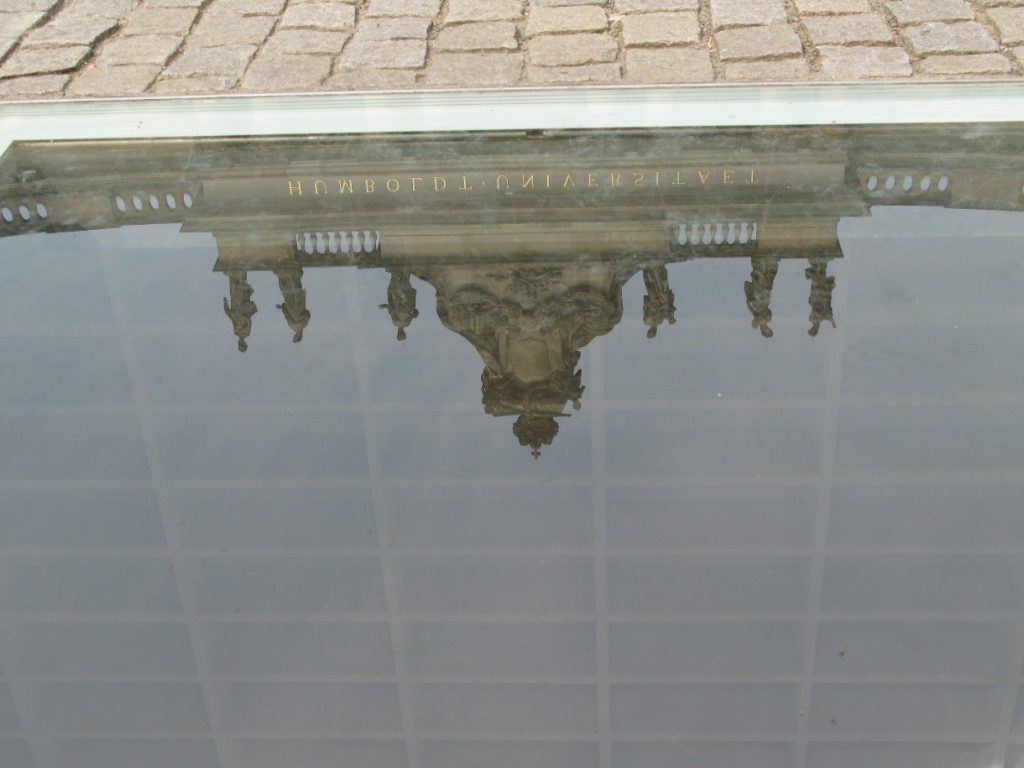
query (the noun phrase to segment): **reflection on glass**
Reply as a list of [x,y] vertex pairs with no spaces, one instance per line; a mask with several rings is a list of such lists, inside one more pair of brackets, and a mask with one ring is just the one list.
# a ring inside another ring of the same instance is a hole
[[[582,349],[595,338],[607,334],[622,318],[622,287],[639,271],[644,283],[643,316],[649,340],[656,337],[660,325],[676,323],[675,295],[670,286],[666,262],[627,256],[585,262],[548,260],[545,265],[490,263],[482,267],[463,263],[434,264],[416,269],[393,266],[387,257],[357,262],[359,266],[384,268],[390,276],[385,304],[400,341],[406,341],[411,324],[418,314],[413,276],[435,287],[437,314],[445,327],[470,341],[484,361],[482,388],[484,411],[495,416],[517,416],[513,429],[515,436],[539,458],[542,445],[551,445],[559,430],[557,419],[563,416],[567,404],[580,411],[583,394],[582,371],[577,369]],[[276,305],[294,334],[293,342],[300,342],[311,318],[302,284],[303,267],[293,266],[296,257],[288,253],[279,267],[264,260],[255,266],[221,268],[229,281],[229,297],[222,299],[241,352],[247,351],[253,315],[258,311],[248,279],[249,271],[271,271],[277,278],[283,302]],[[771,338],[771,290],[781,261],[780,256],[753,256],[751,278],[743,286],[754,329]],[[810,336],[816,336],[823,321],[835,325],[831,309],[835,278],[827,275],[828,258],[811,257],[805,275],[809,282]],[[307,267],[339,267],[332,254],[318,264],[315,254],[307,254],[300,262]],[[329,237],[321,255],[330,253]],[[685,260],[699,257],[692,253],[678,258]]]
[[1023,140],[1018,126],[905,127],[19,144],[4,157],[0,177],[0,763],[1,768],[327,768],[662,768],[984,768],[1024,766],[1024,479]]
[[413,277],[432,285],[443,326],[469,340],[483,359],[482,392],[485,411],[514,418],[513,433],[536,457],[560,430],[558,420],[583,404],[581,349],[613,328],[622,318],[622,287],[638,272],[644,284],[642,318],[651,339],[680,316],[667,266],[705,259],[749,259],[750,278],[738,286],[755,330],[768,339],[774,335],[773,287],[792,260],[805,263],[811,337],[836,323],[832,307],[837,278],[829,274],[829,263],[843,256],[836,231],[840,219],[867,215],[872,205],[1012,209],[1020,206],[1019,142],[1012,127],[794,129],[404,137],[178,141],[14,146],[5,158],[4,235],[175,222],[190,232],[212,232],[219,248],[215,269],[228,279],[223,307],[241,352],[247,351],[259,302],[250,279],[257,273],[272,273],[280,293],[272,300],[298,343],[316,327],[303,281],[305,270],[329,268],[379,269],[390,277],[383,303],[402,341],[419,315]]

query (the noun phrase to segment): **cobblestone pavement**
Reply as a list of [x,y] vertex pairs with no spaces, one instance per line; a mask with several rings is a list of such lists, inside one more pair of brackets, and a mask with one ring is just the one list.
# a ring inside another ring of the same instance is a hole
[[781,81],[980,77],[1019,77],[1024,71],[1024,0],[0,0],[0,99],[158,94],[193,94],[426,87],[641,83],[690,83],[716,81]]

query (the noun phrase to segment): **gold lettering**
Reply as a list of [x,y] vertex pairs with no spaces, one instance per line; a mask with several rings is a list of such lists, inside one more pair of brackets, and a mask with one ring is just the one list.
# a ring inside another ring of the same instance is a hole
[[549,173],[545,173],[545,188],[550,188],[551,184],[551,178]]
[[417,183],[423,181],[422,177],[411,177],[411,183],[412,191],[415,192],[417,191]]
[[633,175],[634,186],[643,186],[644,182],[644,174],[641,172],[634,172]]
[[612,187],[617,187],[621,185],[621,173],[610,173],[610,179]]
[[434,188],[436,192],[443,191],[447,188],[447,181],[445,177],[434,176]]
[[339,194],[353,194],[353,183],[351,179],[338,179]]
[[755,169],[752,169],[750,173],[749,177],[746,181],[746,183],[751,184],[761,184],[760,180],[757,178]]
[[672,186],[686,186],[686,181],[682,177],[683,175],[681,171],[677,171],[675,180],[672,182]]
[[730,169],[724,169],[723,171],[723,175],[722,184],[734,184],[734,170]]
[[295,180],[288,180],[289,196],[296,196],[294,195],[302,196],[302,186],[301,181]]
[[364,179],[364,184],[365,190],[367,194],[371,194],[375,192],[375,179]]
[[[496,181],[496,186],[498,190],[505,189],[509,189],[510,187],[509,177],[503,174],[497,176]],[[502,185],[504,182],[504,188]]]
[[656,171],[655,174],[655,185],[660,187],[660,183],[661,171]]
[[326,183],[322,180],[316,180],[314,183],[314,194],[317,195],[323,194],[327,194],[328,189]]
[[400,191],[400,183],[398,179],[393,177],[386,178],[386,187],[389,192],[395,193]]
[[527,177],[524,173],[522,176],[522,189],[534,188],[535,184],[534,175],[532,174]]
[[711,175],[711,171],[699,170],[698,173],[702,185],[706,185]]
[[459,191],[473,191],[473,186],[468,182],[468,178],[465,176],[461,176],[461,183],[459,187]]
[[563,183],[563,188],[567,188],[571,186],[575,188],[576,184],[571,174],[567,174]]
[[598,174],[591,172],[587,174],[587,183],[588,187],[599,187]]

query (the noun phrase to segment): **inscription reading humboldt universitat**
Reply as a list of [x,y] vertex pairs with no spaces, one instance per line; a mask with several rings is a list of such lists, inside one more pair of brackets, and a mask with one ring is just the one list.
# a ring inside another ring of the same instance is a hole
[[417,193],[480,192],[526,193],[541,191],[579,191],[591,189],[696,188],[762,184],[759,169],[713,168],[694,168],[682,170],[649,169],[628,171],[534,171],[528,172],[466,175],[425,173],[421,175],[399,174],[358,175],[330,178],[298,178],[286,180],[288,197]]

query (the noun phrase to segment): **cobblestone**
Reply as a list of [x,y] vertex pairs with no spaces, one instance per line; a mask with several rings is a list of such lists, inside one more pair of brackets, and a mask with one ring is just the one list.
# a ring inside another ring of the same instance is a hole
[[809,75],[810,70],[806,60],[793,58],[770,61],[738,62],[725,64],[725,76],[727,80],[738,81],[783,82],[805,80]]
[[263,47],[262,52],[269,54],[339,54],[351,36],[350,31],[335,32],[312,30],[284,30],[275,33],[268,39]]
[[415,69],[423,66],[426,62],[427,46],[425,41],[415,40],[397,40],[385,41],[353,39],[345,48],[339,62],[341,69],[358,69],[364,67],[374,69]]
[[326,80],[322,87],[335,90],[365,90],[410,88],[415,85],[417,80],[417,74],[415,70],[409,70],[391,69],[387,70],[375,69],[363,69],[346,71],[336,74]]
[[79,14],[102,16],[119,20],[126,18],[129,13],[140,4],[140,0],[67,0],[61,8],[60,17],[72,16]]
[[256,50],[255,45],[234,45],[217,48],[187,48],[167,69],[164,74],[169,78],[192,78],[208,76],[237,77],[241,76]]
[[794,0],[798,12],[805,15],[826,14],[852,14],[866,13],[872,10],[868,0]]
[[67,88],[68,96],[89,96],[93,97],[112,96],[127,92],[143,92],[155,81],[161,70],[161,65],[137,64],[121,66],[99,66],[88,69]]
[[83,45],[68,45],[58,48],[22,48],[16,51],[3,65],[3,72],[5,76],[15,76],[57,73],[75,69],[87,58],[90,52],[90,47]]
[[388,17],[366,19],[360,25],[357,33],[358,39],[377,40],[418,39],[426,40],[432,20],[424,17]]
[[198,8],[176,8],[142,7],[134,11],[128,18],[121,31],[124,36],[162,34],[183,35],[189,31],[198,13]]
[[524,0],[449,0],[448,12],[445,21],[450,24],[460,22],[479,21],[517,20],[522,18],[524,14]]
[[426,71],[426,82],[431,85],[514,85],[521,79],[524,68],[524,60],[522,54],[498,53],[443,53],[434,57]]
[[267,38],[275,24],[275,18],[267,16],[237,16],[228,22],[222,21],[219,17],[217,23],[201,22],[189,37],[189,45],[199,47],[217,47],[225,45],[250,44],[260,44]]
[[[275,16],[280,15],[288,0],[215,0],[212,7],[246,16],[264,15]],[[193,0],[170,0],[180,5],[194,6],[204,4]],[[165,5],[169,0],[157,0]],[[343,3],[354,4],[349,0],[342,0]],[[151,4],[155,0],[149,0]]]
[[652,13],[627,16],[622,21],[622,30],[624,42],[628,46],[653,45],[669,45],[699,42],[701,32],[697,14],[690,12],[678,12],[676,13]]
[[530,83],[541,84],[573,84],[577,83],[592,84],[608,84],[621,79],[621,66],[614,63],[599,63],[569,67],[531,67],[528,71],[527,79]]
[[808,18],[804,22],[811,39],[815,45],[843,44],[894,43],[893,33],[884,19],[875,14],[853,14],[849,15],[825,16]]
[[301,4],[291,6],[286,9],[277,26],[281,29],[290,29],[301,28],[331,30],[341,30],[353,28],[355,21],[355,10],[353,6],[341,4]]
[[604,31],[608,28],[608,20],[605,10],[598,6],[578,6],[576,7],[548,8],[540,7],[532,9],[526,27],[526,35],[531,37],[539,34]]
[[25,40],[25,46],[38,47],[89,46],[117,28],[117,20],[109,17],[88,15],[77,13],[70,18],[62,17],[29,32]]
[[0,0],[0,100],[36,97],[221,93],[234,91],[369,90],[388,88],[511,86],[563,84],[746,82],[987,77],[1016,79],[1024,75],[1024,0]]
[[541,36],[532,41],[529,48],[531,61],[534,65],[547,66],[570,66],[601,62],[615,61],[619,50],[614,39],[607,35],[597,34],[575,34],[573,35]]
[[1001,54],[993,53],[985,54],[957,55],[942,54],[930,56],[922,60],[919,66],[921,71],[928,74],[939,75],[974,74],[999,74],[1011,72],[1012,68],[1011,61]]
[[625,62],[625,78],[631,82],[644,83],[669,83],[677,81],[682,76],[689,82],[707,82],[715,79],[710,56],[707,50],[688,48],[660,48],[658,49],[636,49],[627,51]]
[[696,11],[700,9],[697,0],[614,0],[614,10],[619,14],[676,11]]
[[184,78],[171,78],[158,80],[149,90],[156,95],[199,95],[233,90],[238,82],[238,77],[214,76],[206,77]]
[[331,71],[331,56],[281,54],[257,57],[249,66],[241,83],[242,90],[251,91],[277,91],[286,88],[304,89],[316,87],[328,77]]
[[913,49],[918,53],[943,53],[948,52],[971,53],[993,51],[999,47],[984,27],[976,22],[960,22],[956,23],[931,22],[922,25],[908,28],[905,33]]
[[993,8],[988,11],[988,15],[998,31],[1001,41],[1005,44],[1018,44],[1024,42],[1024,8],[1004,8]]
[[439,32],[433,48],[440,51],[474,51],[497,50],[516,50],[518,46],[516,35],[516,27],[512,22],[477,22],[445,27]]
[[115,39],[104,46],[99,54],[98,63],[105,66],[111,66],[137,64],[147,64],[164,65],[182,44],[182,37],[170,35],[146,35]]
[[914,24],[932,21],[945,21],[970,20],[974,18],[973,12],[969,5],[962,0],[897,0],[886,3],[899,24]]
[[437,16],[441,8],[442,0],[370,0],[365,13],[366,17],[387,16],[424,16],[432,19]]
[[71,78],[67,73],[60,75],[48,75],[24,77],[18,77],[0,82],[0,98],[8,99],[27,98],[33,98],[62,95],[65,87]]
[[27,12],[25,13],[3,13],[0,17],[0,38],[17,38],[23,34],[44,17],[44,13],[34,12]]
[[759,25],[782,23],[787,20],[787,14],[782,0],[709,0],[712,21],[716,29],[732,26]]
[[787,25],[749,27],[723,30],[716,35],[720,58],[724,61],[750,59],[760,59],[802,54],[802,44],[796,32]]
[[0,12],[31,11],[48,11],[57,5],[60,0],[0,0]]
[[913,73],[908,54],[899,47],[843,47],[821,46],[819,50],[822,73],[826,78],[848,80],[908,77]]

